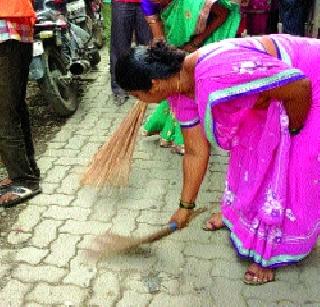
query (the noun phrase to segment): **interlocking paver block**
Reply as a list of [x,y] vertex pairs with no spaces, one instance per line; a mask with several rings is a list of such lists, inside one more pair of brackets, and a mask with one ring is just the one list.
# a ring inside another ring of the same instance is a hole
[[27,232],[32,231],[33,227],[39,223],[41,215],[46,209],[45,207],[41,207],[29,205],[20,213],[18,220],[13,226],[12,229],[14,231],[23,232]]
[[90,213],[90,210],[88,209],[74,207],[70,207],[50,206],[47,211],[43,213],[43,217],[51,218],[53,219],[60,220],[73,219],[79,221],[86,221]]
[[151,301],[152,296],[147,294],[140,294],[136,292],[132,291],[125,291],[122,299],[118,302],[117,306],[120,307],[143,307],[148,306],[150,301]]
[[87,234],[98,235],[103,234],[110,229],[111,225],[111,223],[106,223],[94,221],[76,221],[68,220],[64,226],[60,228],[60,232],[62,233],[66,233],[83,235]]
[[[90,208],[96,203],[98,195],[97,191],[91,188],[81,188],[77,194],[77,199],[76,197],[75,201],[71,204],[76,207]],[[106,207],[109,207],[109,205],[105,199],[103,199],[103,203],[102,201],[99,205]],[[80,176],[77,177],[80,178]]]
[[74,195],[74,194],[80,187],[80,180],[79,175],[75,174],[69,174],[62,180],[60,188],[57,189],[57,193],[65,194],[70,195]]
[[[62,179],[66,177],[68,172],[69,171],[71,167],[69,166],[55,166],[55,167],[49,170],[46,177],[44,179],[45,182],[54,183],[60,183]],[[58,157],[60,157],[59,155]]]
[[95,276],[97,271],[96,268],[96,264],[93,260],[88,258],[88,256],[85,251],[79,251],[78,255],[70,261],[70,272],[64,279],[64,283],[77,285],[83,287],[89,287],[91,279]]
[[[130,235],[131,232],[135,229],[136,225],[135,221],[139,213],[140,212],[129,210],[128,210],[122,209],[124,210],[119,210],[117,215],[116,217],[112,219],[112,224],[111,231],[118,234],[123,235]],[[124,228],[123,225],[127,225]]]
[[42,265],[36,266],[32,266],[24,264],[20,264],[14,271],[12,275],[15,278],[21,281],[26,282],[39,282],[39,281],[55,283],[59,282],[62,278],[62,277],[66,275],[66,270],[64,269],[59,268],[51,266]]
[[[29,201],[29,203],[40,206],[49,206],[54,205],[65,206],[69,206],[74,199],[75,197],[74,195],[56,194],[49,195],[47,194],[40,194]],[[45,210],[46,210],[46,208],[42,209]]]
[[216,305],[210,295],[207,294],[203,295],[196,294],[192,295],[179,295],[173,296],[161,293],[155,297],[150,305],[150,307],[178,306],[191,307],[215,307],[220,305]]
[[26,262],[30,264],[37,264],[48,254],[48,250],[44,249],[40,249],[32,247],[28,247],[18,250],[16,257],[17,262],[18,261],[22,261]]
[[67,234],[60,234],[56,240],[51,244],[51,251],[47,258],[43,261],[46,263],[58,266],[59,267],[63,267],[67,266],[68,263],[75,254],[76,252],[76,245],[80,238],[79,236],[75,236]]
[[62,223],[61,221],[49,220],[45,220],[40,223],[40,224],[36,226],[34,230],[34,234],[32,238],[32,244],[35,246],[42,248],[48,245],[54,240],[56,239],[57,235],[57,229]]
[[15,307],[22,306],[23,300],[25,295],[31,286],[31,284],[23,283],[19,281],[15,280],[10,280],[6,285],[0,292],[0,305],[4,307],[8,307],[10,306]]
[[27,295],[26,300],[34,301],[43,304],[53,305],[54,304],[59,304],[65,306],[80,306],[87,294],[88,290],[79,288],[79,287],[68,285],[52,286],[45,283],[40,283],[32,290],[30,294]]
[[93,283],[93,293],[92,297],[90,301],[90,305],[107,306],[113,306],[117,299],[120,295],[120,284],[119,279],[116,273],[110,272],[102,272]]

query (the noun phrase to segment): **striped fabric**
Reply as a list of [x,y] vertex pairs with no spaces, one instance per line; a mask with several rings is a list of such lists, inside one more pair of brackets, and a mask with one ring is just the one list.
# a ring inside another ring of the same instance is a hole
[[0,20],[0,43],[4,42],[4,41],[12,39],[14,40],[18,40],[24,43],[32,43],[33,41],[33,26],[29,24],[26,24],[14,23],[10,21],[6,20]]

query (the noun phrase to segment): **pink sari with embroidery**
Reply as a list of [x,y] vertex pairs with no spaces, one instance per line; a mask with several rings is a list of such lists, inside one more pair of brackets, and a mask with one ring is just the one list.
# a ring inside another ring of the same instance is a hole
[[[277,48],[278,58],[268,56],[257,38],[232,39],[202,48],[195,72],[196,88],[196,102],[184,97],[171,97],[170,102],[182,127],[187,128],[200,123],[203,127],[205,135],[211,143],[217,142],[219,146],[230,151],[230,161],[226,179],[226,187],[222,202],[222,210],[224,221],[231,232],[231,240],[239,255],[250,259],[264,267],[275,267],[300,261],[310,253],[320,233],[320,53],[320,40],[292,37],[284,35],[273,35],[272,38]],[[252,109],[260,92],[306,77],[312,81],[313,98],[312,107],[304,126],[299,135],[291,136],[288,129],[288,118],[280,101],[272,101],[268,110],[256,110]]]

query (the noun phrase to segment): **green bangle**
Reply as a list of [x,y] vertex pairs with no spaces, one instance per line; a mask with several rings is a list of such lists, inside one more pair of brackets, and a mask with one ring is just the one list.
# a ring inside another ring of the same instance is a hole
[[180,200],[179,207],[180,208],[186,209],[190,209],[191,210],[195,208],[196,206],[194,202],[192,203],[184,202]]

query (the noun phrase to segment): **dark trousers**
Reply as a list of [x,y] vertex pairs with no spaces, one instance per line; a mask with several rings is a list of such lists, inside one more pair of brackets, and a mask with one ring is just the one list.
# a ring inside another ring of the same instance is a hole
[[280,17],[283,28],[282,29],[284,33],[295,35],[304,36],[305,28],[305,23],[307,20],[310,8],[312,7],[312,0],[279,0],[280,13]]
[[111,54],[110,58],[111,70],[111,86],[113,94],[124,94],[120,87],[117,84],[115,78],[115,67],[117,59],[124,53],[128,52],[131,46],[133,35],[135,35],[136,44],[140,45],[144,45],[148,44],[151,38],[151,33],[145,20],[139,3],[120,2],[112,1],[112,10],[111,33]]
[[32,44],[23,43],[13,40],[8,40],[0,44],[0,156],[6,168],[9,178],[16,182],[25,184],[27,186],[31,186],[39,183],[39,170],[36,164],[34,156],[34,148],[30,124],[28,108],[25,100],[26,96],[26,88],[28,80],[29,66],[32,59]]

